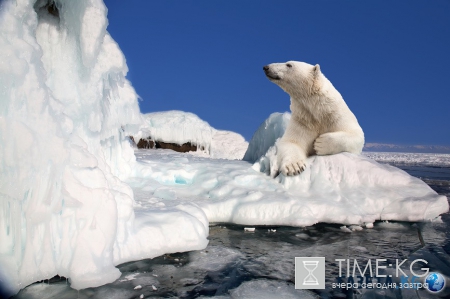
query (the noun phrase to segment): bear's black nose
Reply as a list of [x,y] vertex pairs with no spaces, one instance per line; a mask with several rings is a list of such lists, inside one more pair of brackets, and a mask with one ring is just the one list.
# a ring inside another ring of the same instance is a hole
[[269,66],[267,65],[263,67],[263,69],[266,73],[269,69]]

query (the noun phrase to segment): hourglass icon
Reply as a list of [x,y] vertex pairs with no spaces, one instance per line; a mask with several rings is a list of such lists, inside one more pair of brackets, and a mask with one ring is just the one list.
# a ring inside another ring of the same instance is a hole
[[303,283],[303,285],[310,285],[308,286],[315,285],[319,285],[319,282],[317,278],[312,274],[313,272],[318,266],[319,261],[312,261],[304,260],[303,263],[304,268],[308,271],[308,275],[304,278]]

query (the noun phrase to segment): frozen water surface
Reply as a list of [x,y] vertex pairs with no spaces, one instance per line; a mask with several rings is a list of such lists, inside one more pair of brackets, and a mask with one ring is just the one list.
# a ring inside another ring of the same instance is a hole
[[[375,223],[374,229],[367,229],[361,232],[347,233],[340,231],[339,226],[321,224],[306,228],[278,227],[275,233],[269,232],[267,227],[257,227],[254,233],[245,233],[242,226],[218,225],[211,227],[210,236],[210,243],[206,249],[199,251],[166,255],[153,259],[132,262],[118,266],[123,275],[115,282],[101,287],[76,291],[70,288],[64,280],[38,283],[31,286],[20,292],[16,298],[42,298],[43,293],[48,298],[135,298],[142,294],[146,297],[187,298],[222,296],[226,298],[251,298],[239,294],[257,294],[267,288],[283,287],[287,297],[269,296],[264,298],[304,298],[308,295],[313,298],[311,292],[294,291],[294,256],[326,256],[326,265],[327,289],[314,292],[322,297],[343,298],[348,295],[340,291],[331,292],[329,285],[338,274],[337,264],[332,260],[340,258],[356,258],[360,260],[366,260],[370,258],[407,259],[423,258],[427,260],[431,269],[436,270],[448,276],[450,259],[448,258],[449,240],[448,217],[444,217],[445,224],[430,224],[420,225],[408,223]],[[418,298],[413,291],[396,292],[386,291],[394,298]],[[354,298],[362,298],[366,295],[379,292],[372,290],[361,290],[361,294],[356,293]],[[419,241],[418,230],[422,233],[425,246]],[[427,293],[420,290],[420,298],[427,298]],[[243,283],[247,283],[245,292],[239,290]],[[142,289],[135,290],[136,285],[141,285]],[[247,284],[255,281],[259,283]],[[269,289],[266,294],[271,294]]]

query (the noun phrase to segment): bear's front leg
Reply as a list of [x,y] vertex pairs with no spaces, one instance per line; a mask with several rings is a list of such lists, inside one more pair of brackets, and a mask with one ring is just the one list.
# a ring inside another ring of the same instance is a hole
[[333,132],[325,133],[321,135],[315,140],[314,145],[314,149],[318,155],[330,155],[339,153],[344,152],[348,152],[357,154],[361,153],[364,143],[364,136],[362,132],[355,132],[355,133],[339,131],[340,132]]
[[302,173],[306,167],[305,160],[306,162],[306,154],[304,150],[298,145],[294,143],[285,141],[280,141],[277,146],[277,160],[279,168],[279,172],[281,172],[286,176],[291,176]]

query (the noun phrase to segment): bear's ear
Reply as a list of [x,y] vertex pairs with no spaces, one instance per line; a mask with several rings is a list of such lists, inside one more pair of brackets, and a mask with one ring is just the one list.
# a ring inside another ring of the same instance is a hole
[[319,64],[316,64],[313,68],[313,72],[312,70],[313,76],[313,84],[312,89],[313,93],[316,93],[320,91],[321,87],[320,73],[321,73]]
[[313,67],[313,71],[314,77],[315,77],[320,74],[320,66],[321,65],[317,64]]

